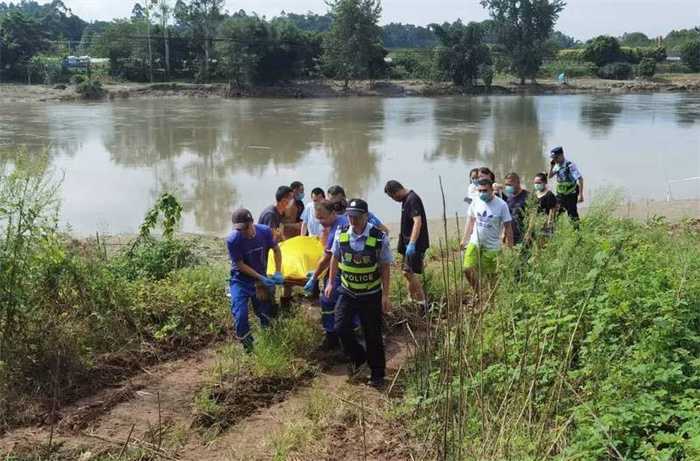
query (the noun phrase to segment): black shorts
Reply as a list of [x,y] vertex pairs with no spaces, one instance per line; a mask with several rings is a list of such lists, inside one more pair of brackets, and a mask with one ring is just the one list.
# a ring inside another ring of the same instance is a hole
[[424,259],[425,253],[416,252],[410,257],[403,256],[402,269],[404,272],[416,274],[422,274],[424,267]]

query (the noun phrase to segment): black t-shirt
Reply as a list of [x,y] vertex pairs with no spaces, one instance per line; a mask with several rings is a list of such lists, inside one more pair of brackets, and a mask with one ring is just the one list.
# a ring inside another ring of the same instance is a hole
[[258,219],[258,224],[268,225],[267,226],[274,230],[279,228],[281,224],[283,216],[277,210],[276,205],[271,205],[263,210]]
[[404,255],[406,245],[409,244],[414,222],[413,218],[420,215],[422,223],[418,239],[416,242],[416,251],[423,254],[429,247],[429,242],[428,225],[424,208],[421,198],[415,192],[411,191],[406,195],[402,203],[401,228],[399,237],[398,252]]
[[524,210],[526,206],[529,193],[527,190],[522,189],[517,195],[514,195],[507,198],[507,202],[509,210],[513,219],[513,238],[515,245],[521,242],[523,238],[523,230],[525,215]]
[[302,221],[301,217],[305,208],[304,202],[296,199],[295,200],[295,205],[297,209],[296,222],[298,223]]
[[556,196],[549,189],[544,195],[538,198],[538,213],[548,214],[553,209],[557,206],[557,200]]

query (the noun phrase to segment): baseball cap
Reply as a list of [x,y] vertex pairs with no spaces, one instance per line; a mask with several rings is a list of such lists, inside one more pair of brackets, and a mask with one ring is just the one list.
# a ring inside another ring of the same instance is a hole
[[253,217],[250,211],[244,208],[241,208],[234,211],[232,215],[232,221],[234,229],[242,229],[246,227],[250,223],[254,222]]
[[563,147],[559,146],[558,146],[551,149],[550,154],[550,158],[552,158],[556,156],[556,155],[563,154]]
[[350,200],[346,209],[347,214],[350,216],[360,216],[368,213],[368,206],[367,202],[359,198],[355,198]]

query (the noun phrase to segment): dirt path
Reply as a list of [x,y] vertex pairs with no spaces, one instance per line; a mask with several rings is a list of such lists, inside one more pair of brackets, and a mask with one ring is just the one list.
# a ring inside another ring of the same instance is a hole
[[[274,441],[281,436],[284,430],[300,422],[305,416],[305,410],[314,392],[320,392],[336,400],[335,405],[351,404],[342,397],[346,391],[351,390],[355,401],[363,401],[368,407],[377,408],[377,402],[384,399],[388,388],[382,393],[362,384],[348,384],[346,374],[346,367],[342,365],[335,365],[321,372],[310,385],[302,387],[282,402],[259,411],[245,419],[214,440],[210,444],[187,447],[180,455],[183,460],[241,461],[273,459],[275,453]],[[402,335],[393,335],[386,339],[388,387],[410,354],[408,338]],[[358,449],[361,445],[359,440],[352,437],[336,439],[334,453],[343,452],[344,456],[324,458],[323,454],[313,453],[314,459],[363,459],[363,451]],[[323,435],[328,438],[325,443],[332,443],[337,433],[329,432]],[[375,445],[384,446],[383,437],[376,437]],[[368,455],[367,459],[387,459],[382,457],[375,458]],[[302,456],[297,459],[306,458]]]
[[[272,459],[274,452],[274,441],[284,430],[302,419],[313,391],[335,397],[352,389],[354,400],[368,402],[386,402],[386,395],[364,385],[347,383],[344,365],[333,366],[322,371],[308,384],[294,390],[281,402],[259,410],[212,439],[193,426],[193,402],[196,394],[211,378],[210,373],[219,359],[215,345],[186,358],[152,367],[124,383],[121,387],[106,390],[62,409],[54,430],[52,445],[77,453],[89,452],[94,455],[110,449],[118,451],[129,438],[131,446],[152,450],[162,445],[163,457],[186,460],[239,460]],[[48,446],[52,428],[47,425],[42,427],[22,428],[5,434],[0,440],[0,453],[5,454],[16,451],[26,451],[41,445]],[[391,380],[410,354],[407,339],[401,335],[392,335],[387,340],[387,376]],[[351,425],[324,434],[335,447],[334,452],[345,452],[348,459],[361,459],[356,437],[351,435],[353,429]],[[383,437],[376,437],[375,444],[384,445]],[[91,459],[85,455],[80,459]]]

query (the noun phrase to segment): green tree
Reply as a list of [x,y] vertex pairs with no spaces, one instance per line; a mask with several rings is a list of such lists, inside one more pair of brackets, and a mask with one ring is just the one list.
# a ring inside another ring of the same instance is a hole
[[0,17],[0,72],[7,68],[10,78],[20,78],[24,72],[28,70],[27,66],[32,57],[38,53],[49,49],[46,33],[38,21],[17,10]]
[[192,40],[201,45],[203,54],[200,58],[200,78],[206,82],[210,77],[210,66],[212,58],[213,40],[224,18],[223,11],[225,0],[192,0],[188,3],[178,0],[174,12],[180,23],[186,26],[191,34]]
[[649,47],[653,45],[652,39],[651,41],[648,36],[641,32],[633,32],[631,33],[624,33],[620,40],[620,44],[621,46],[637,48],[640,47]]
[[681,48],[681,58],[684,64],[686,64],[691,70],[696,71],[700,71],[700,39],[696,39],[686,42]]
[[330,30],[326,36],[323,48],[323,63],[328,72],[336,78],[342,79],[347,90],[349,80],[368,77],[372,78],[377,76],[381,71],[386,53],[382,45],[382,29],[378,24],[382,10],[380,0],[333,0],[328,3],[334,20]]
[[163,45],[165,64],[166,80],[170,79],[171,70],[170,55],[170,22],[173,13],[173,9],[170,4],[169,0],[153,0],[156,2],[155,7],[156,8],[155,15],[159,22],[163,38]]
[[585,47],[583,55],[584,60],[593,63],[599,67],[611,63],[623,60],[622,51],[619,43],[616,38],[609,36],[601,35],[588,42]]
[[563,49],[570,49],[574,48],[581,43],[573,37],[565,34],[559,31],[554,31],[550,36],[547,42],[548,46],[552,49],[556,51]]
[[493,19],[499,43],[504,54],[509,58],[511,70],[520,78],[522,85],[526,78],[534,78],[549,50],[545,43],[550,36],[561,11],[565,5],[564,0],[482,0],[481,5],[488,9]]
[[473,86],[478,78],[481,66],[491,64],[491,58],[488,46],[483,43],[484,33],[480,23],[472,22],[465,26],[460,20],[448,26],[433,24],[431,28],[440,41],[441,45],[437,50],[437,57],[436,64],[440,72],[459,86]]
[[268,84],[276,81],[292,79],[310,74],[320,56],[320,43],[316,34],[302,32],[290,21],[281,18],[268,22],[256,16],[238,16],[229,19],[222,25],[222,32],[225,39],[219,47],[225,71],[232,86],[239,87],[249,84]]

